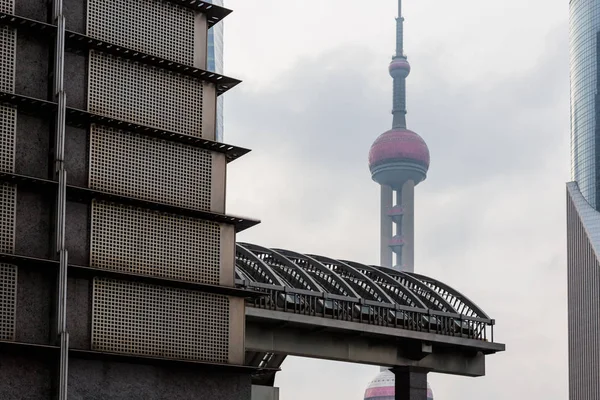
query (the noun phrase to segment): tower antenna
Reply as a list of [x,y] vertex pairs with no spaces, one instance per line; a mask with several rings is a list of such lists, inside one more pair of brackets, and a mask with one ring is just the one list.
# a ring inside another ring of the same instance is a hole
[[393,79],[393,110],[392,108],[393,119],[392,128],[406,128],[406,79],[410,72],[411,68],[403,49],[403,27],[404,19],[402,15],[402,0],[398,0],[398,16],[396,19],[396,52],[389,67],[390,73]]

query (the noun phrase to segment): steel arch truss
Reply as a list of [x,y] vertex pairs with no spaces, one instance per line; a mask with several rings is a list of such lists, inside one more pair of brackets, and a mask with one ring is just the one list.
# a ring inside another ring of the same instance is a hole
[[455,308],[436,292],[420,281],[408,273],[402,272],[390,268],[378,267],[383,271],[384,271],[395,280],[404,286],[407,287],[425,303],[427,308],[430,309],[450,313],[454,313],[461,314]]
[[236,267],[236,276],[243,281],[247,279],[253,282],[262,283],[280,286],[285,286],[285,281],[267,265],[254,253],[241,244],[236,244],[236,251],[235,261]]
[[357,292],[363,298],[384,303],[396,304],[395,302],[387,292],[366,276],[360,271],[349,264],[321,256],[311,255],[307,255],[306,258],[320,263],[336,273],[339,276],[350,284]]
[[342,296],[360,297],[358,293],[344,280],[333,271],[329,270],[327,267],[320,263],[310,259],[305,256],[295,252],[286,250],[274,250],[275,252],[291,262],[306,273],[314,278],[319,283],[326,293],[334,294]]
[[263,288],[270,286],[320,293],[324,298],[353,299],[397,306],[410,307],[422,310],[429,310],[473,318],[489,319],[486,313],[461,293],[445,284],[434,279],[418,274],[401,272],[390,268],[364,265],[356,262],[337,260],[322,256],[301,254],[290,250],[271,249],[252,244],[238,243],[236,250],[236,277],[239,283],[246,281],[247,286],[257,283]]
[[281,254],[274,250],[251,244],[244,244],[243,246],[253,253],[261,262],[261,263],[277,273],[281,277],[292,287],[299,289],[314,291],[323,291],[320,285],[309,275],[301,268],[293,262]]
[[413,273],[411,275],[439,294],[442,297],[460,314],[472,317],[476,317],[485,319],[489,319],[489,317],[483,310],[461,293],[445,284],[432,278]]
[[365,265],[353,262],[346,261],[346,263],[353,266],[360,271],[394,299],[395,303],[413,307],[426,309],[427,305],[414,293],[407,287],[384,272],[379,268]]

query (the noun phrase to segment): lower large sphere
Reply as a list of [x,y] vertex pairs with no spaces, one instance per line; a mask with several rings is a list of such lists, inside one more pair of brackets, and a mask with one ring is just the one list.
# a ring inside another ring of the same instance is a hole
[[407,129],[397,128],[384,133],[377,138],[371,147],[369,154],[369,166],[373,179],[379,183],[392,186],[397,186],[401,185],[408,180],[413,180],[416,184],[425,179],[429,167],[430,159],[429,150],[424,140],[416,133]]
[[[395,400],[395,375],[390,370],[386,370],[379,373],[370,383],[365,391],[364,400]],[[429,384],[427,382],[427,400],[434,400],[433,393]]]

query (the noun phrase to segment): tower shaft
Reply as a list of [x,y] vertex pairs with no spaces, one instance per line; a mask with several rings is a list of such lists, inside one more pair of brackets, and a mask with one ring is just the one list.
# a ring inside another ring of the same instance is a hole
[[395,129],[404,129],[407,127],[406,120],[406,82],[405,78],[394,78],[393,87],[393,106],[392,113],[393,117],[392,128]]
[[386,185],[381,185],[381,257],[380,261],[382,266],[389,267],[408,272],[414,272],[414,190],[415,184],[412,180],[408,180],[400,186],[392,188]]
[[413,181],[409,180],[403,185],[399,200],[404,210],[401,227],[400,227],[404,241],[403,250],[401,260],[397,260],[397,264],[402,266],[402,270],[406,272],[414,272],[414,189],[415,185]]
[[[393,110],[392,108],[393,119],[392,128],[406,128],[406,103],[405,82],[407,74],[397,73],[399,74],[393,74],[394,81],[393,90]],[[406,56],[404,55],[403,44],[403,25],[404,19],[402,15],[402,0],[398,0],[398,16],[396,19],[396,52],[392,60],[405,61],[406,63]]]
[[393,189],[389,186],[381,185],[381,233],[380,237],[381,241],[380,246],[380,262],[381,266],[392,268],[393,264],[393,252],[389,245],[393,236],[393,222],[389,215],[389,212],[393,205]]

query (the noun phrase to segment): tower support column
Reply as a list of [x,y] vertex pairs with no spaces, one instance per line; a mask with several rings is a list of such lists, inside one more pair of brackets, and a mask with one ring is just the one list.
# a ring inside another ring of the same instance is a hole
[[401,193],[401,201],[404,211],[401,230],[404,238],[405,243],[402,254],[402,264],[405,272],[414,272],[414,242],[415,244],[414,235],[414,189],[415,185],[413,181],[409,180],[403,185]]
[[252,385],[251,392],[251,400],[279,400],[279,387],[268,386],[256,385]]
[[393,196],[393,189],[389,186],[381,185],[381,221],[380,262],[382,266],[392,268],[392,251],[389,245],[393,235],[393,224],[389,214],[390,209],[392,208]]
[[427,371],[421,369],[410,367],[397,367],[391,369],[395,376],[395,400],[427,400]]

